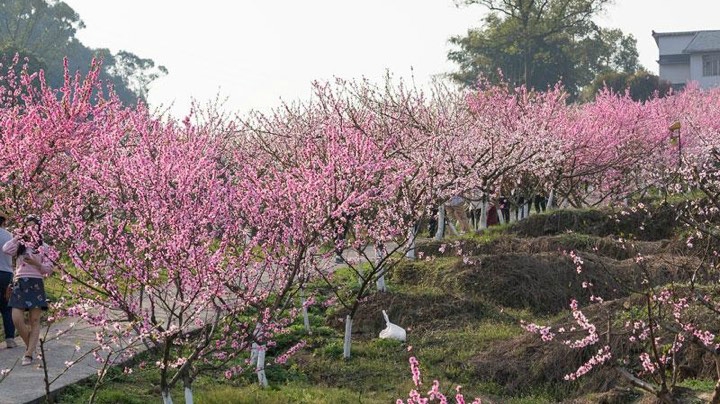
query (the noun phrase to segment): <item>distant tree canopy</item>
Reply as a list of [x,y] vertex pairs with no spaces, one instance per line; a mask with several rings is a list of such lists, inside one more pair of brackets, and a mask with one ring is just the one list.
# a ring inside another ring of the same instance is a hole
[[618,93],[623,93],[628,90],[630,95],[635,101],[645,101],[656,95],[663,97],[669,93],[671,88],[671,83],[665,81],[661,81],[658,76],[651,73],[643,69],[638,70],[630,73],[626,72],[610,71],[603,72],[596,77],[591,84],[584,89],[581,97],[583,101],[592,101],[597,93],[606,88]]
[[100,78],[107,84],[111,84],[121,100],[127,103],[135,103],[139,100],[146,101],[150,82],[168,73],[164,66],[156,66],[153,60],[141,58],[131,52],[121,51],[114,55],[107,49],[92,49],[82,44],[75,36],[77,31],[85,27],[79,15],[65,2],[56,0],[0,0],[0,54],[4,60],[12,59],[15,53],[19,53],[22,59],[28,58],[28,71],[33,72],[44,68],[47,82],[54,87],[62,85],[64,77],[63,60],[67,56],[71,72],[79,71],[86,75],[93,58],[103,59],[103,71]]
[[466,5],[479,4],[491,11],[484,19],[484,25],[480,28],[469,29],[467,35],[451,37],[450,42],[457,48],[449,52],[448,58],[459,65],[459,70],[452,74],[453,79],[467,86],[473,86],[480,74],[494,82],[502,78],[513,83],[526,85],[536,89],[544,89],[561,81],[573,96],[577,96],[582,88],[590,84],[598,74],[605,71],[633,72],[639,68],[636,41],[632,35],[624,35],[621,30],[600,28],[591,20],[612,0],[456,0]]

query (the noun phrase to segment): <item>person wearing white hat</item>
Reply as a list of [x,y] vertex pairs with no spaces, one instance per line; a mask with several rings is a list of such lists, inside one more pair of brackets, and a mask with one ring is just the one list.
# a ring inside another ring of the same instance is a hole
[[[0,251],[0,313],[2,316],[6,348],[13,348],[17,346],[15,339],[15,327],[12,318],[12,309],[8,304],[6,293],[7,288],[11,285],[13,278],[12,256]],[[0,211],[0,245],[4,245],[8,241],[12,240],[12,235],[4,227],[8,217],[6,212]]]

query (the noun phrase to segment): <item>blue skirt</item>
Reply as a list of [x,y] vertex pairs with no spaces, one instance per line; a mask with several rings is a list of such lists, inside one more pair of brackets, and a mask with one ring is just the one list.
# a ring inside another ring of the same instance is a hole
[[9,307],[20,309],[27,311],[33,308],[39,308],[43,310],[48,310],[48,306],[46,294],[44,288],[44,283],[42,278],[19,278],[13,285],[12,294],[8,304]]

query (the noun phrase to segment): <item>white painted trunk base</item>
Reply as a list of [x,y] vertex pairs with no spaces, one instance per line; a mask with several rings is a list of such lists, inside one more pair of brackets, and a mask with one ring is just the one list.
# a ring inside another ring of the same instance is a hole
[[257,343],[253,343],[251,347],[251,352],[250,363],[254,363],[257,361],[258,351],[258,347]]
[[377,279],[376,284],[377,290],[381,292],[386,292],[387,290],[385,279],[385,277],[386,276],[382,275]]
[[480,221],[479,225],[480,229],[485,229],[489,226],[487,226],[488,216],[488,203],[483,201],[481,209]]
[[306,300],[303,295],[302,297],[301,295],[301,300],[302,310],[303,320],[305,329],[308,334],[311,334],[311,332],[308,313],[306,305]]
[[413,226],[411,226],[408,231],[408,239],[409,241],[408,245],[408,249],[406,253],[406,257],[410,259],[414,259],[416,258],[415,253],[415,239],[416,235],[415,230]]
[[444,206],[440,206],[438,210],[437,221],[437,230],[434,236],[435,240],[439,241],[443,239],[445,232],[445,218],[446,214]]
[[268,387],[268,383],[265,372],[265,357],[266,351],[264,345],[263,348],[258,350],[257,359],[257,365],[256,370],[260,386],[264,388]]
[[351,342],[352,322],[352,318],[348,315],[346,316],[345,325],[344,345],[343,350],[343,359],[350,359]]
[[505,219],[503,215],[502,210],[498,208],[496,210],[498,217],[499,223],[502,224],[500,225],[505,224]]
[[552,209],[552,208],[554,205],[555,199],[555,195],[554,190],[551,190],[548,197],[547,205],[547,209]]
[[[380,245],[375,245],[375,267],[378,272],[382,273],[384,271],[381,267],[385,258],[385,252],[384,248],[381,243]],[[384,272],[376,281],[376,287],[378,291],[382,292],[386,292],[386,286]]]

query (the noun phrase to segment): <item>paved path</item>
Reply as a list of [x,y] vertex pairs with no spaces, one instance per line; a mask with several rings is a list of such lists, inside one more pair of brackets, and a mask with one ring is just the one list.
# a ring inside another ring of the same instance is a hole
[[[99,346],[95,340],[95,330],[91,327],[79,323],[71,328],[67,328],[73,320],[67,319],[57,325],[41,328],[41,337],[47,330],[46,341],[44,347],[48,372],[48,378],[51,382],[50,388],[51,394],[55,394],[63,388],[95,375],[102,366],[90,353]],[[0,384],[0,404],[45,403],[45,373],[40,360],[35,359],[32,365],[22,366],[20,362],[25,348],[21,338],[17,337],[18,348],[6,349],[4,342],[0,344],[0,369],[12,368],[9,374]],[[73,362],[72,366],[67,367],[66,362]],[[105,357],[107,353],[99,352],[100,356]]]

